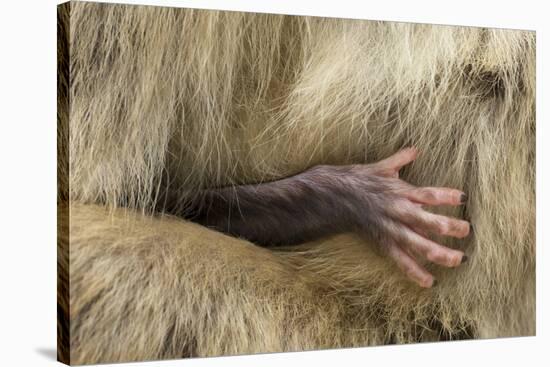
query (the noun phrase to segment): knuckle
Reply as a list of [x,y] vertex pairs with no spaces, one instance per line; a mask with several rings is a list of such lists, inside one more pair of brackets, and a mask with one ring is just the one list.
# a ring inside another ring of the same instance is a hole
[[467,236],[469,232],[469,225],[467,222],[463,221],[458,221],[454,220],[453,222],[452,220],[452,231],[459,238]]
[[432,190],[428,188],[423,188],[425,189],[421,189],[421,195],[425,200],[430,201],[435,201],[437,200],[437,196],[435,192]]
[[399,215],[403,217],[410,218],[417,216],[416,209],[416,208],[413,203],[406,199],[405,199],[400,198],[395,200],[394,205],[395,212]]
[[446,235],[450,233],[452,228],[452,226],[449,220],[444,218],[441,218],[437,220],[437,224],[436,225],[438,229],[439,234],[444,235]]
[[416,273],[414,267],[413,267],[409,265],[405,265],[403,269],[404,274],[408,277],[412,279],[416,279],[418,278]]
[[431,250],[427,253],[426,257],[428,261],[439,264],[443,265],[447,265],[449,264],[449,260],[448,258],[443,251],[435,250]]
[[430,250],[426,252],[426,259],[431,262],[437,262],[439,259],[439,255],[436,251]]

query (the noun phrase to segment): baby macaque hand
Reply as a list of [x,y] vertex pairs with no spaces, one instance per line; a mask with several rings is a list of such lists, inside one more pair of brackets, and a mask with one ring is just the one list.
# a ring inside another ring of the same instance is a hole
[[213,229],[266,246],[289,245],[301,243],[336,233],[353,231],[365,236],[380,246],[382,252],[391,258],[408,277],[422,287],[432,287],[435,279],[420,263],[420,258],[447,267],[456,267],[466,260],[463,252],[445,247],[431,240],[428,234],[433,234],[463,238],[470,233],[470,224],[466,221],[435,214],[423,209],[423,205],[459,205],[464,203],[466,196],[462,191],[448,188],[426,187],[415,187],[399,178],[399,170],[417,157],[418,151],[412,147],[401,151],[377,163],[338,166],[332,165],[318,165],[293,176],[265,183],[233,186],[204,190],[204,204],[197,206],[194,220]]
[[450,188],[428,187],[415,187],[399,178],[399,170],[417,158],[418,151],[413,148],[407,148],[396,153],[388,158],[373,164],[345,166],[350,170],[344,174],[338,175],[349,196],[349,189],[353,194],[353,219],[359,232],[380,244],[382,251],[395,261],[398,267],[412,280],[422,287],[433,287],[435,278],[417,261],[417,257],[424,258],[433,263],[448,267],[457,267],[467,259],[463,252],[445,247],[429,239],[428,233],[463,238],[469,234],[471,225],[466,221],[435,214],[424,210],[422,206],[451,205],[455,206],[463,204],[467,197],[462,191]]

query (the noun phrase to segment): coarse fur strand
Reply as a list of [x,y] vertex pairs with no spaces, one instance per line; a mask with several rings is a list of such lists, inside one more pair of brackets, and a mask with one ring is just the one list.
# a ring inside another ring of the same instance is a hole
[[[69,259],[61,258],[62,276],[70,276],[70,303],[60,305],[70,320],[71,363],[90,363],[344,347],[449,339],[535,335],[535,37],[534,32],[172,8],[75,2],[60,8],[58,169],[60,212],[69,220],[60,232],[59,245],[63,254],[70,250]],[[422,152],[416,161],[402,172],[402,177],[415,185],[457,187],[469,195],[465,207],[434,211],[465,218],[473,223],[474,235],[462,240],[438,238],[441,244],[466,251],[468,263],[455,270],[426,265],[438,280],[438,287],[426,290],[409,283],[388,259],[378,256],[370,243],[348,233],[296,246],[266,249],[182,220],[188,203],[202,199],[195,194],[205,188],[273,180],[319,165],[375,162],[406,146],[415,146]]]

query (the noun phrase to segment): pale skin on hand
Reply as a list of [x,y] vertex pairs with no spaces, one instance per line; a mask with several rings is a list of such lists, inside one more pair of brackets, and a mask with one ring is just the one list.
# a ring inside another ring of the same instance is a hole
[[400,151],[386,159],[370,165],[357,166],[357,170],[367,170],[369,177],[378,176],[390,187],[390,191],[382,201],[392,199],[394,204],[385,203],[385,209],[383,214],[382,227],[378,229],[377,237],[386,253],[409,278],[421,287],[428,288],[434,286],[435,278],[419,262],[416,257],[423,258],[433,263],[447,267],[456,267],[467,260],[463,252],[445,247],[428,238],[429,233],[458,238],[463,238],[469,235],[471,227],[467,221],[434,214],[424,210],[423,205],[435,206],[444,205],[456,206],[464,204],[466,196],[462,191],[456,189],[435,187],[416,187],[407,183],[399,178],[399,170],[416,159],[418,152],[415,148],[408,148]]

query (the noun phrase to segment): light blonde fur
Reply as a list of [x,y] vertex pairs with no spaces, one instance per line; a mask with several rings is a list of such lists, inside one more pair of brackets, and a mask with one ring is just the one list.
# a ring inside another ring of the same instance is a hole
[[[60,58],[60,88],[69,92],[69,101],[60,101],[60,177],[60,199],[69,222],[60,238],[60,252],[69,249],[70,301],[71,363],[87,363],[311,349],[448,339],[533,335],[535,331],[535,36],[532,32],[230,12],[72,2],[61,10],[69,54]],[[465,240],[438,239],[442,244],[464,250],[471,260],[456,270],[427,265],[439,281],[439,287],[425,291],[408,282],[389,260],[374,254],[372,245],[350,234],[277,250],[264,249],[161,213],[168,202],[183,209],[200,188],[276,179],[317,165],[373,162],[413,144],[422,154],[401,176],[415,185],[463,188],[470,198],[464,208],[437,211],[473,222],[475,235]]]

